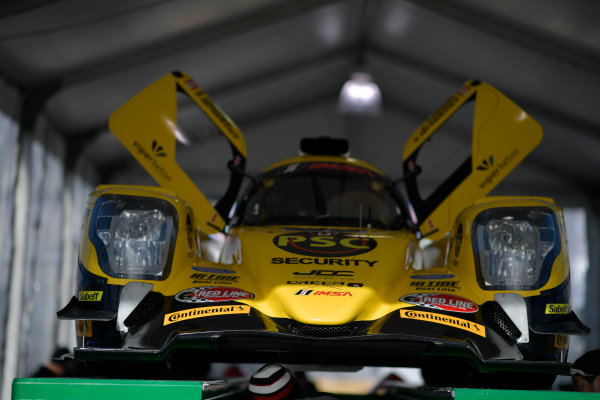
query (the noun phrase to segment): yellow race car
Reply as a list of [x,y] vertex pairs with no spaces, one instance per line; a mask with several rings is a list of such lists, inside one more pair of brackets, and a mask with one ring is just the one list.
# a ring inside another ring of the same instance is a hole
[[[244,190],[246,147],[241,131],[184,72],[172,72],[145,89],[111,115],[110,129],[160,186],[100,186],[90,196],[85,213],[79,257],[77,293],[58,316],[76,321],[78,346],[74,349],[75,360],[113,365],[139,361],[155,370],[214,361],[357,366],[419,366],[428,384],[457,386],[546,387],[557,374],[570,374],[566,360],[569,334],[585,334],[589,329],[579,321],[569,306],[569,264],[562,211],[552,199],[535,197],[485,197],[542,139],[542,128],[529,115],[486,82],[468,81],[409,137],[402,154],[403,177],[394,181],[373,165],[350,157],[348,144],[344,139],[310,138],[301,141],[301,155],[280,161],[249,180]],[[231,146],[231,177],[226,194],[213,206],[176,162],[177,122],[177,96],[186,95],[218,128]],[[454,159],[442,183],[432,186],[424,163],[433,156],[428,144],[448,140],[440,133],[465,111],[470,143],[467,152]],[[217,234],[225,237],[217,254],[207,251]]]

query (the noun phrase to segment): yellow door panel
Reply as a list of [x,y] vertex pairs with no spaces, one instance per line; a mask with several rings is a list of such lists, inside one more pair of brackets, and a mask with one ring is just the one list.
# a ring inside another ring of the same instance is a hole
[[[181,198],[189,203],[194,213],[195,224],[206,233],[214,233],[224,229],[228,212],[239,191],[246,157],[246,145],[243,135],[237,127],[212,101],[189,76],[181,72],[174,72],[163,77],[142,91],[113,113],[109,122],[110,129],[136,159],[159,184],[172,190]],[[230,143],[233,155],[232,163],[238,170],[233,172],[227,192],[214,208],[176,161],[176,143],[179,133],[177,129],[177,91],[185,93],[218,128]]]
[[[411,135],[405,146],[403,158],[406,188],[411,204],[415,211],[420,229],[423,235],[435,241],[444,236],[451,228],[452,223],[460,211],[472,204],[475,199],[485,196],[517,165],[540,143],[543,134],[541,126],[518,106],[492,86],[483,82],[469,81]],[[441,145],[442,151],[432,159],[457,158],[452,169],[442,173],[446,178],[441,182],[421,181],[421,175],[430,172],[420,165],[419,157],[425,148],[435,142],[441,143],[460,142],[461,138],[455,131],[463,129],[468,135],[462,138],[471,141],[465,144],[468,150],[462,157],[454,154],[443,154],[444,149],[452,146]],[[464,122],[459,128],[441,129],[459,112],[468,112],[468,116],[460,115]],[[425,184],[434,187],[425,190]]]

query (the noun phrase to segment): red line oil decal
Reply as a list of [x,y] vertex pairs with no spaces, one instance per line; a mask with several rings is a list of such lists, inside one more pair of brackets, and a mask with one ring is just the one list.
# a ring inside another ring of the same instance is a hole
[[282,234],[274,237],[273,242],[280,249],[296,254],[311,256],[330,257],[346,257],[359,255],[371,251],[377,246],[377,242],[372,238],[347,235],[347,234],[328,232],[296,232]]
[[198,287],[192,288],[179,292],[175,297],[176,300],[181,302],[188,303],[217,302],[244,299],[254,299],[254,294],[241,289],[235,288],[212,286],[207,287]]
[[453,312],[472,313],[478,311],[478,306],[473,302],[464,298],[450,294],[440,293],[420,293],[416,294],[409,294],[400,298],[400,301],[411,304],[424,307]]

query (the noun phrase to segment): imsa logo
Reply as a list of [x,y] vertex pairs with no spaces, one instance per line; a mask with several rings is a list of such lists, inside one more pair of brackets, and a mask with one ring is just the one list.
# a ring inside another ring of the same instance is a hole
[[331,296],[335,297],[336,296],[340,297],[347,296],[352,296],[352,293],[347,291],[331,291],[311,290],[303,289],[296,292],[295,295],[306,296]]

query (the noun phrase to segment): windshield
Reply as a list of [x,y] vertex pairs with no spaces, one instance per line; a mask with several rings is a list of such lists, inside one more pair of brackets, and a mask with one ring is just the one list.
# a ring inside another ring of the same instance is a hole
[[369,225],[378,228],[398,228],[403,221],[402,214],[402,205],[392,193],[388,180],[372,171],[348,164],[332,163],[300,163],[286,166],[265,174],[250,192],[245,202],[242,221],[245,225],[266,225],[289,224],[365,227]]

